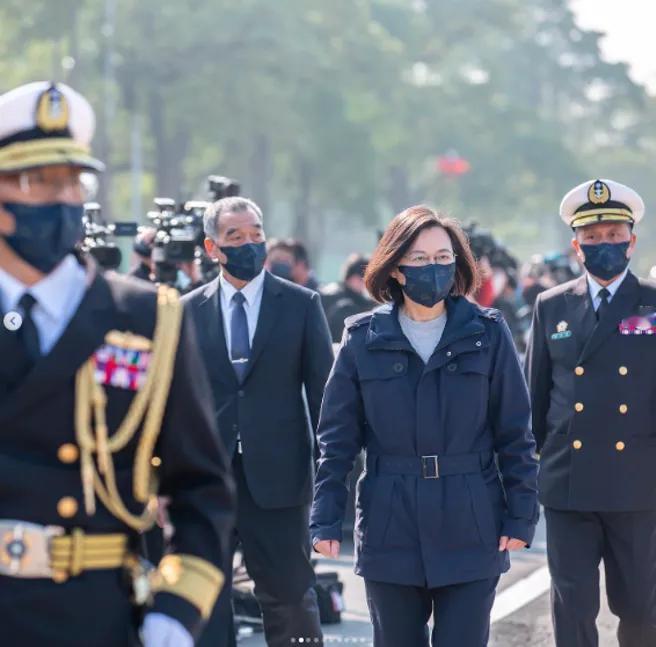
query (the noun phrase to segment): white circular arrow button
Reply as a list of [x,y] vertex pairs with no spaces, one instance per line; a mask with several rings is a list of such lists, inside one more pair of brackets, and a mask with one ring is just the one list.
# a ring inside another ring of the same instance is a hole
[[4,326],[10,331],[14,331],[18,330],[21,326],[23,321],[22,316],[18,312],[10,311],[4,315],[3,322]]

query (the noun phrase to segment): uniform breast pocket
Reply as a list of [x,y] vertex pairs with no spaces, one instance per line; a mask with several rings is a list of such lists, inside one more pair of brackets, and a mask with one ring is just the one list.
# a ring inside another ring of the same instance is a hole
[[555,335],[550,337],[548,341],[548,346],[550,357],[555,360],[563,360],[574,361],[578,354],[579,348],[573,335],[563,336],[568,332],[566,331],[559,336]]
[[618,331],[613,340],[619,350],[615,361],[620,376],[627,380],[631,380],[634,385],[638,379],[642,389],[646,386],[645,380],[656,378],[656,363],[652,361],[645,361],[645,358],[653,357],[656,352],[656,335],[650,334],[623,334]]

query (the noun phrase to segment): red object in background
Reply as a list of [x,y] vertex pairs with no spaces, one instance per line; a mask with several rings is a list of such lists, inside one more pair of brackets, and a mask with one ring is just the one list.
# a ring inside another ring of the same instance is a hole
[[475,299],[478,304],[483,307],[491,307],[495,299],[494,286],[491,278],[487,278],[483,280],[479,289],[475,296]]
[[438,156],[437,161],[437,168],[440,173],[450,178],[455,178],[463,175],[469,172],[471,168],[470,163],[459,155],[454,151],[450,151],[444,155]]

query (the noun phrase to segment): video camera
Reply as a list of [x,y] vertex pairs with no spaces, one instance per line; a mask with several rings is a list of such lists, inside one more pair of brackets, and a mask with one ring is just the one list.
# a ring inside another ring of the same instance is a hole
[[156,231],[151,258],[154,265],[155,281],[175,286],[180,264],[200,261],[200,269],[203,281],[212,280],[218,273],[217,264],[205,253],[203,244],[204,238],[203,217],[206,209],[213,202],[225,197],[237,196],[240,192],[239,182],[224,176],[212,175],[207,178],[207,196],[209,201],[193,200],[178,204],[173,199],[162,197],[154,198],[155,209],[146,214]]
[[117,269],[122,262],[122,252],[112,239],[116,237],[133,237],[137,234],[138,228],[137,223],[131,222],[121,222],[109,224],[102,219],[102,212],[100,204],[93,202],[84,204],[83,225],[84,236],[81,246],[82,250],[90,254],[103,269]]
[[208,199],[213,202],[226,197],[232,197],[240,195],[241,191],[240,184],[235,180],[224,176],[214,175],[209,175],[207,181],[207,187]]
[[193,202],[177,206],[173,199],[159,197],[154,199],[157,210],[149,211],[147,216],[156,230],[151,257],[155,268],[155,281],[171,285],[175,284],[177,277],[178,263],[195,262],[197,246],[202,245],[203,235],[202,216],[206,203]]

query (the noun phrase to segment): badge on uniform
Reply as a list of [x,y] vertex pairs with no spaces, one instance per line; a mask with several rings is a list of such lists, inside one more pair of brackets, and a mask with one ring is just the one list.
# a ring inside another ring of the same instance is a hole
[[653,312],[653,308],[641,306],[639,314],[623,319],[619,325],[619,332],[623,335],[656,335],[656,312]]
[[572,331],[568,329],[568,324],[566,321],[562,321],[557,324],[557,331],[551,335],[551,340],[559,340],[568,338],[572,336]]
[[135,391],[139,390],[145,382],[147,370],[150,363],[151,355],[152,341],[144,337],[127,332],[112,330],[105,337],[105,344],[94,353],[95,371],[95,377],[98,384]]

